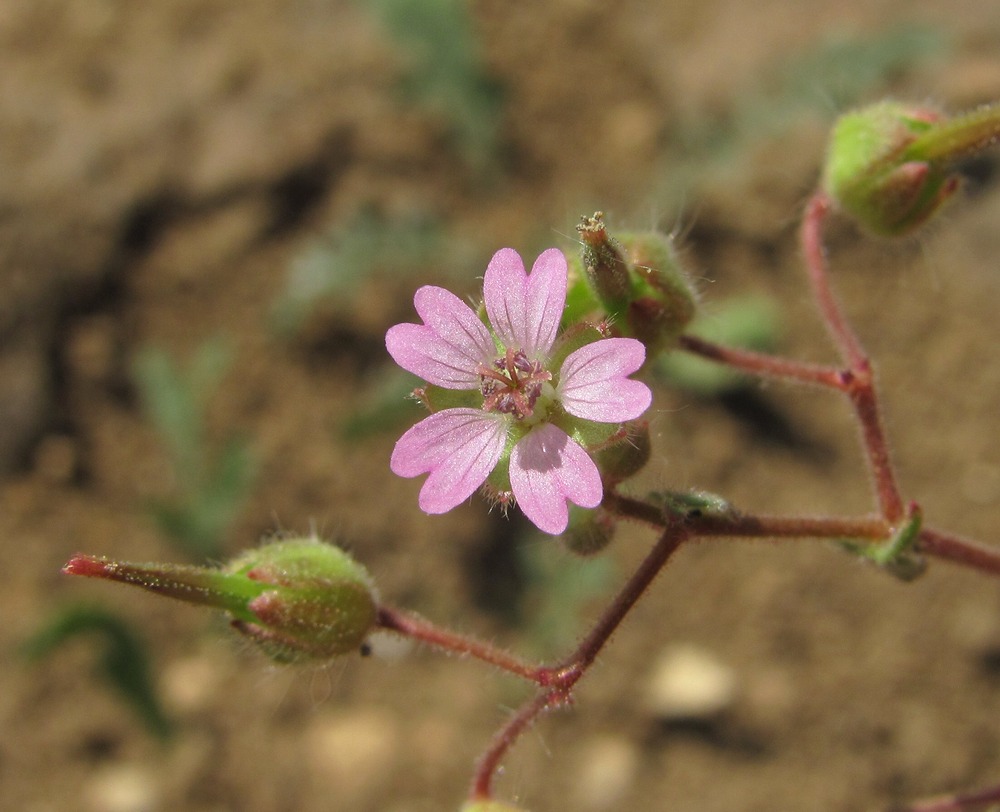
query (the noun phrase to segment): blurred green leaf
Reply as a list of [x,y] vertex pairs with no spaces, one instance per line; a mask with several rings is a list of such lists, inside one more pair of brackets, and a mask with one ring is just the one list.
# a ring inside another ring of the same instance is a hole
[[405,96],[413,102],[445,116],[450,123],[466,162],[479,171],[486,170],[495,161],[502,99],[501,88],[487,72],[481,59],[468,3],[463,0],[364,0],[363,4],[369,8],[406,53],[406,75],[402,88]]
[[327,302],[338,313],[349,312],[364,282],[376,272],[391,269],[394,275],[410,273],[441,255],[444,241],[440,226],[436,220],[420,215],[386,217],[371,207],[365,207],[349,223],[338,225],[322,238],[306,248],[292,263],[285,291],[276,304],[273,313],[274,326],[281,334],[295,333],[318,304]]
[[589,603],[605,596],[612,589],[615,570],[613,559],[606,555],[583,558],[570,554],[560,545],[548,541],[543,543],[526,543],[517,548],[527,581],[520,603],[518,615],[532,646],[542,657],[564,650],[579,639],[584,623],[583,613]]
[[136,714],[148,731],[161,740],[166,740],[172,732],[172,726],[164,712],[151,676],[147,645],[127,623],[115,614],[103,608],[91,606],[76,606],[65,609],[50,621],[48,625],[23,644],[22,653],[31,661],[39,661],[50,656],[70,641],[81,636],[88,636],[96,639],[99,649],[96,676],[114,690]]
[[156,348],[145,349],[137,355],[134,371],[145,408],[170,455],[177,485],[174,494],[154,501],[148,507],[154,519],[173,544],[198,559],[217,557],[226,528],[236,519],[250,491],[255,473],[253,460],[246,442],[238,438],[226,438],[221,447],[208,441],[205,435],[205,413],[231,360],[231,353],[221,340],[213,340],[202,345],[186,369],[180,369],[167,354]]
[[357,406],[341,423],[341,434],[344,439],[355,443],[370,436],[406,427],[415,419],[426,414],[409,396],[421,382],[405,370],[394,366],[386,368],[377,382],[367,391],[363,393]]
[[[710,315],[699,315],[687,332],[718,344],[764,352],[773,350],[777,344],[780,331],[780,312],[775,302],[769,298],[753,296],[734,299],[714,307]],[[707,397],[715,396],[746,384],[747,376],[723,364],[712,362],[683,351],[674,351],[660,356],[655,367],[657,374],[673,386]]]

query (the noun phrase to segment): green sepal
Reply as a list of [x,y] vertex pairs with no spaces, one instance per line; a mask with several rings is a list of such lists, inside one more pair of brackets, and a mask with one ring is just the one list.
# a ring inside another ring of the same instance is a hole
[[685,328],[695,316],[697,309],[696,293],[689,276],[681,264],[671,238],[659,232],[628,232],[617,235],[629,264],[632,281],[633,295],[626,314],[626,320],[631,334],[647,346],[648,356],[673,346]]
[[618,436],[613,435],[605,443],[603,447],[591,447],[591,453],[601,473],[602,479],[607,486],[617,485],[638,473],[649,463],[652,451],[648,420],[636,420],[624,424],[617,432]]
[[481,408],[483,401],[483,396],[479,390],[461,389],[450,389],[428,384],[415,391],[415,397],[422,402],[427,409],[432,413],[451,408]]
[[567,550],[581,557],[589,557],[603,551],[613,539],[617,526],[617,517],[601,507],[593,509],[581,508],[574,504],[569,504],[569,525],[560,538]]
[[564,431],[583,448],[590,450],[604,446],[617,433],[621,430],[621,424],[615,423],[600,423],[574,417],[564,412],[552,416],[549,421]]
[[906,520],[887,541],[880,543],[861,542],[853,540],[842,540],[838,542],[841,547],[856,556],[877,566],[894,577],[907,582],[914,580],[926,571],[927,561],[915,548],[922,528],[922,511],[918,505],[912,504]]
[[665,518],[687,521],[704,517],[731,518],[737,513],[730,502],[723,497],[707,491],[697,490],[687,491],[662,491],[650,493],[649,500],[662,507]]
[[567,257],[569,271],[566,302],[562,322],[570,328],[574,325],[591,317],[596,313],[603,313],[602,307],[588,281],[582,259],[579,255],[574,254]]
[[548,368],[553,371],[558,371],[568,356],[577,350],[587,345],[595,342],[605,337],[597,327],[587,321],[581,321],[566,329],[558,338],[550,354]]

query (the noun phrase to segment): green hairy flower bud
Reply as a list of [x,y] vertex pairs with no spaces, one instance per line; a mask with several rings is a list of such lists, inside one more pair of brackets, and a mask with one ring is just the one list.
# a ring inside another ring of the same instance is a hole
[[672,346],[696,314],[697,302],[695,291],[688,275],[681,265],[671,237],[658,232],[620,234],[619,238],[632,269],[635,295],[625,316],[633,334],[652,351],[666,349]]
[[590,510],[579,508],[574,505],[570,507],[570,518],[568,527],[561,537],[561,541],[570,552],[583,557],[594,555],[604,550],[614,537],[618,521],[614,515],[602,508]]
[[616,485],[635,475],[645,467],[651,456],[652,451],[648,420],[636,420],[625,424],[619,433],[594,453],[594,458],[598,465],[606,485]]
[[603,212],[597,212],[591,217],[584,217],[577,229],[583,245],[582,254],[583,264],[594,291],[609,315],[616,315],[625,309],[632,297],[632,287],[629,272],[620,247],[607,233],[603,219]]
[[[697,298],[691,281],[681,265],[670,237],[658,232],[625,233],[611,237],[604,226],[603,213],[597,212],[591,217],[584,218],[578,228],[582,243],[582,264],[591,289],[611,325],[625,335],[632,336],[643,342],[649,351],[646,356],[671,347],[695,315]],[[582,310],[581,303],[574,303],[573,314]]]
[[135,564],[79,555],[73,557],[64,568],[65,573],[107,579],[129,584],[187,602],[223,609],[232,617],[232,626],[260,646],[270,658],[285,663],[324,659],[358,650],[376,623],[377,600],[373,582],[365,569],[339,548],[310,537],[278,541],[244,553],[222,569],[170,564]]
[[932,217],[957,190],[959,179],[952,171],[955,160],[993,145],[1000,137],[1000,105],[987,106],[952,119],[930,108],[887,101],[842,115],[834,125],[823,175],[822,187],[840,208],[872,233],[882,236],[898,236],[910,233]]

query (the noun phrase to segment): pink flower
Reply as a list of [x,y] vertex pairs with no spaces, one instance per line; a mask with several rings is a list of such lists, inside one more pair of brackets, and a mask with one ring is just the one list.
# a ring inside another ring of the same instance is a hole
[[407,431],[396,443],[389,466],[395,474],[406,477],[429,474],[418,496],[421,509],[430,514],[447,512],[471,496],[498,466],[508,465],[509,487],[523,512],[539,529],[555,535],[564,531],[568,522],[567,500],[586,508],[598,507],[604,494],[599,470],[585,449],[568,432],[588,421],[615,424],[639,417],[651,404],[651,392],[644,383],[627,378],[645,361],[644,345],[632,338],[608,338],[589,343],[569,354],[556,371],[549,366],[566,300],[568,267],[565,256],[557,249],[546,250],[537,259],[529,276],[516,251],[505,247],[492,256],[484,277],[484,301],[490,328],[457,296],[439,287],[425,286],[416,291],[413,304],[424,323],[394,325],[386,334],[386,347],[396,363],[434,386],[452,390],[469,390],[471,404],[437,411]]

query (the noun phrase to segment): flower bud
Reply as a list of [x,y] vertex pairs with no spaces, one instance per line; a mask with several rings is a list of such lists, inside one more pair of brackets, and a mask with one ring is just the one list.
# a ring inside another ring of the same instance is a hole
[[68,562],[63,572],[118,581],[184,601],[223,609],[231,615],[233,627],[258,644],[271,659],[284,663],[327,658],[357,650],[376,623],[377,603],[374,586],[366,570],[340,549],[311,537],[276,542],[244,553],[223,569],[167,564],[134,564],[78,555]]
[[585,269],[594,291],[609,315],[620,314],[627,306],[632,297],[632,287],[629,272],[620,247],[607,233],[603,219],[603,212],[597,212],[591,217],[585,217],[577,227],[583,244],[582,256]]
[[651,454],[651,444],[648,420],[636,420],[625,424],[621,430],[620,437],[616,437],[604,447],[597,451],[593,455],[606,485],[617,485],[642,470],[649,461]]
[[660,231],[618,235],[632,270],[635,294],[626,316],[633,335],[644,343],[652,351],[671,347],[696,313],[696,294],[688,275],[681,265],[671,238]]
[[665,517],[670,519],[689,520],[695,520],[705,518],[727,519],[736,516],[736,511],[730,503],[719,495],[705,491],[695,490],[688,491],[662,491],[649,494],[649,498],[660,505],[663,509]]
[[585,509],[572,505],[570,509],[569,525],[561,537],[562,542],[570,552],[583,557],[594,555],[606,548],[613,538],[617,525],[616,517],[603,508]]
[[897,236],[909,233],[927,221],[958,188],[958,177],[950,171],[957,159],[994,144],[1000,136],[1000,106],[993,105],[950,119],[934,109],[886,101],[841,116],[834,126],[823,175],[822,187],[843,211],[856,219],[871,232],[883,236]]
[[620,325],[623,333],[641,340],[649,351],[647,357],[660,350],[671,347],[695,314],[696,298],[692,284],[680,264],[670,237],[657,232],[627,233],[613,240],[605,228],[602,212],[598,212],[589,218],[585,218],[578,228],[583,244],[583,262],[590,285],[612,322]]

